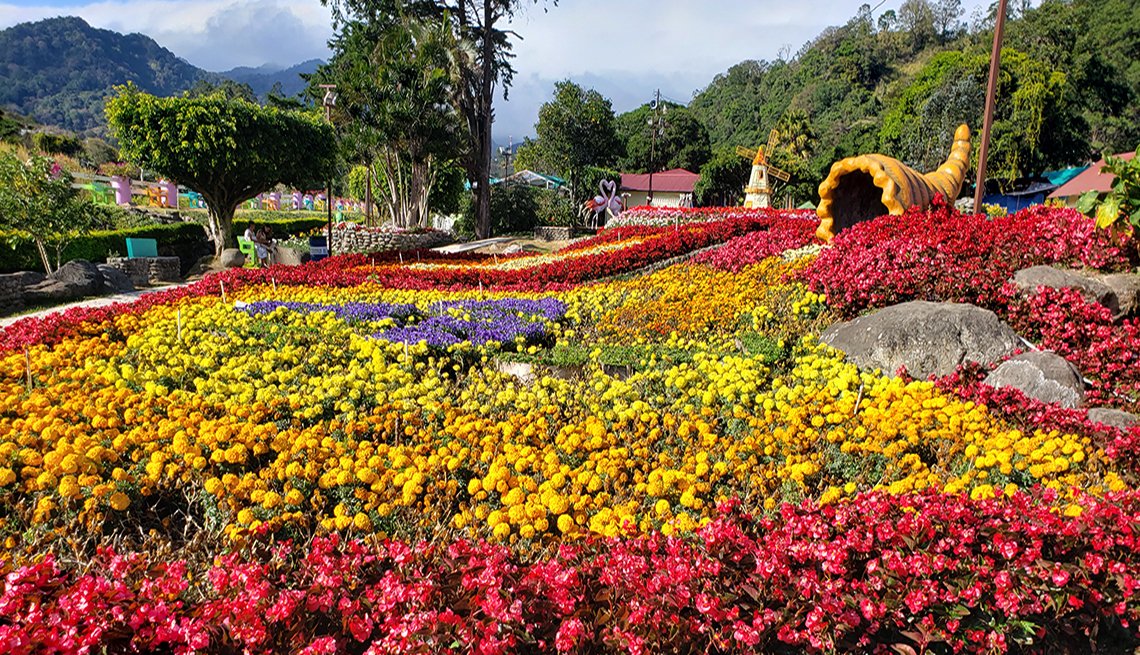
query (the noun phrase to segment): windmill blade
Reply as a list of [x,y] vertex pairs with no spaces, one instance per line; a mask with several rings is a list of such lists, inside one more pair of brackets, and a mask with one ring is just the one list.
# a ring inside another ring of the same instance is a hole
[[774,177],[783,181],[787,183],[790,179],[790,174],[782,170],[769,165],[767,168],[767,172],[770,177]]
[[756,149],[752,149],[741,146],[736,146],[736,152],[737,154],[750,160],[754,159],[757,153]]
[[768,142],[765,148],[765,153],[770,156],[774,151],[778,141],[779,137],[779,133],[777,129],[773,128],[770,132]]

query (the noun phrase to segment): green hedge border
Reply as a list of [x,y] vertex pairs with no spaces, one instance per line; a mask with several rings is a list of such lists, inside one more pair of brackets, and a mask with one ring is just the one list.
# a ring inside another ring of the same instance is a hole
[[327,217],[323,214],[318,217],[308,217],[273,219],[268,219],[252,216],[243,216],[239,214],[234,219],[232,234],[235,238],[242,235],[250,222],[254,223],[258,226],[266,226],[270,228],[275,238],[285,239],[297,235],[306,233],[319,228],[323,229],[327,227]]
[[[184,252],[191,257],[202,251],[204,246],[211,251],[204,228],[194,222],[112,230],[95,231],[87,235],[75,239],[63,250],[63,261],[82,259],[99,263],[114,255],[126,256],[126,237],[152,238],[157,241],[160,254],[178,256]],[[0,239],[0,272],[9,273],[25,270],[39,271],[43,268],[32,238],[18,236],[13,239]],[[49,256],[54,254],[49,248]]]
[[[109,256],[126,256],[125,238],[130,237],[156,239],[160,255],[179,256],[183,261],[183,272],[200,257],[213,252],[212,245],[208,242],[204,226],[196,222],[172,223],[114,230],[95,231],[85,236],[74,239],[64,250],[63,261],[82,259],[95,262],[105,261]],[[243,216],[238,214],[231,230],[234,237],[242,235],[251,218],[258,225],[269,226],[275,238],[286,239],[327,225],[326,215],[265,220],[259,217]],[[39,271],[43,268],[32,239],[20,236],[8,239],[0,233],[0,273],[10,273],[25,270]]]

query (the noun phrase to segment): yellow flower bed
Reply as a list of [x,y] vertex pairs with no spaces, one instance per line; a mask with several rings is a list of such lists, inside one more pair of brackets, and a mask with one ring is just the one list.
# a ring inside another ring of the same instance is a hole
[[[733,340],[740,329],[765,331],[774,338],[813,328],[822,300],[784,277],[798,265],[769,260],[734,275],[696,266],[676,266],[644,278],[585,287],[561,295],[571,308],[557,332],[560,342],[583,337],[597,343],[631,340],[684,352],[684,361],[649,354],[624,381],[610,376],[594,361],[576,379],[543,374],[531,385],[494,370],[494,349],[473,350],[473,360],[369,338],[384,322],[351,326],[327,312],[250,315],[213,299],[189,300],[115,321],[120,338],[74,339],[29,351],[34,389],[28,394],[23,352],[0,358],[0,532],[9,548],[18,548],[23,536],[95,532],[126,518],[156,528],[177,520],[239,539],[262,525],[302,535],[333,530],[375,531],[395,536],[432,537],[451,530],[526,546],[593,533],[612,536],[629,531],[689,531],[707,519],[716,503],[737,496],[758,510],[808,496],[827,502],[878,487],[896,493],[930,488],[985,497],[1036,484],[1101,492],[1125,486],[1088,440],[1057,433],[1022,433],[972,403],[952,399],[925,382],[906,382],[860,371],[809,338],[787,344],[793,352],[776,366]],[[364,287],[355,289],[255,288],[237,294],[245,302],[272,296],[275,300],[408,302],[425,307],[457,295]]]

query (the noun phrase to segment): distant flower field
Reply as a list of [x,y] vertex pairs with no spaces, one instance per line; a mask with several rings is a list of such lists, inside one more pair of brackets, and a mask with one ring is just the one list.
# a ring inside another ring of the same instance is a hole
[[968,301],[992,308],[1021,332],[1078,361],[1091,380],[1090,402],[1135,411],[1140,327],[1113,319],[1074,294],[1022,299],[1004,285],[1013,270],[1046,262],[1128,269],[1126,242],[1105,237],[1073,211],[1034,209],[993,221],[940,209],[863,223],[821,250],[812,213],[734,209],[683,222],[665,211],[548,255],[352,254],[298,267],[230,271],[138,303],[24,321],[0,333],[0,650],[5,652],[350,653],[461,652],[926,652],[1131,650],[1140,644],[1140,493],[1136,492],[1138,427],[1126,432],[1091,423],[1083,410],[1061,410],[983,386],[971,367],[939,380],[915,380],[859,369],[816,339],[834,321],[908,298]]

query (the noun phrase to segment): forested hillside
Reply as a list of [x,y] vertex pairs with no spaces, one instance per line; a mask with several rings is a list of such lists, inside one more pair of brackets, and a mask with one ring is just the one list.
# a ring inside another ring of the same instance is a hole
[[314,73],[324,62],[318,59],[306,61],[283,70],[270,66],[254,67],[241,67],[220,73],[220,76],[238,83],[248,85],[256,97],[263,99],[271,94],[287,97],[292,97],[303,93],[309,84],[300,75]]
[[113,31],[94,28],[78,17],[61,17],[13,26],[0,32],[0,107],[8,107],[41,123],[78,132],[103,132],[103,104],[116,85],[132,82],[146,92],[164,97],[190,90],[200,81],[215,85],[229,78],[250,86],[255,96],[263,99],[271,90],[288,97],[298,94],[307,86],[300,74],[314,71],[320,61],[308,61],[284,70],[234,69],[233,75],[209,72],[196,67],[161,46],[148,36],[137,34],[124,35]]
[[3,58],[0,67],[0,105],[8,105],[42,123],[77,131],[87,130],[103,124],[103,103],[114,85],[131,81],[145,91],[159,95],[169,95],[189,88],[198,80],[212,75],[179,58],[146,36],[139,34],[123,35],[112,31],[93,28],[78,17],[61,17],[17,25],[0,32],[0,52]]
[[[906,0],[898,10],[872,15],[868,6],[844,25],[827,29],[793,57],[772,61],[745,61],[729,69],[696,94],[689,108],[707,128],[715,151],[738,145],[754,147],[767,141],[769,131],[792,111],[805,134],[784,133],[781,138],[802,138],[814,144],[804,162],[781,152],[784,165],[804,170],[816,184],[831,162],[843,156],[881,150],[920,168],[931,168],[946,156],[954,126],[963,122],[980,129],[992,31],[992,16],[967,25],[957,0]],[[993,176],[1010,179],[1095,158],[1102,151],[1132,150],[1140,139],[1140,2],[1121,0],[1047,0],[1035,9],[1016,2],[1007,28],[989,170]]]

